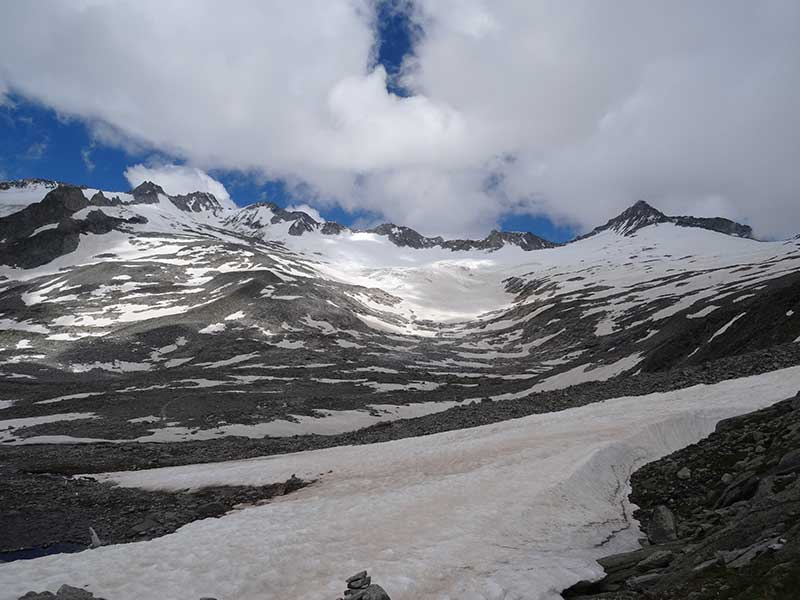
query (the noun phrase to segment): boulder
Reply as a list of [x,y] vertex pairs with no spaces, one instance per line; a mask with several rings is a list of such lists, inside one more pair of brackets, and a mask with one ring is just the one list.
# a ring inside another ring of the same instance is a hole
[[58,590],[55,597],[59,600],[94,600],[94,596],[93,593],[83,589],[64,584]]
[[648,557],[637,563],[637,568],[642,571],[649,571],[655,569],[659,569],[667,566],[674,560],[674,552],[667,550],[661,550],[655,552]]
[[658,544],[673,541],[677,539],[676,521],[674,515],[670,509],[664,505],[658,505],[653,511],[647,530],[647,536],[651,543]]

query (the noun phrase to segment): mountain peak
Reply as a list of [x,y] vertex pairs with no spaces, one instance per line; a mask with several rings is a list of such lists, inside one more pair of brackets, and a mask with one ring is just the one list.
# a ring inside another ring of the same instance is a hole
[[610,230],[624,236],[631,236],[641,229],[650,225],[661,223],[671,223],[678,226],[701,228],[738,237],[749,238],[753,237],[751,228],[728,219],[719,217],[668,216],[652,206],[644,200],[640,200],[606,223],[578,239],[586,238],[604,231]]
[[669,221],[668,217],[645,201],[640,200],[596,230],[612,230],[622,235],[626,236],[631,235],[640,229],[649,225]]
[[135,203],[140,204],[155,204],[159,202],[159,194],[167,195],[166,194],[162,187],[148,180],[143,182],[135,188],[131,190],[130,194],[134,197]]

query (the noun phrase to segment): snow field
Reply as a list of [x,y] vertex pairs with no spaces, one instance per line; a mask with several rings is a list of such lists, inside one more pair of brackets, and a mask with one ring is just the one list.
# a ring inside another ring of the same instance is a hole
[[631,507],[626,501],[628,476],[637,466],[694,442],[710,432],[719,419],[754,410],[790,396],[800,388],[800,366],[763,375],[639,397],[624,397],[556,413],[537,415],[475,428],[372,445],[345,447],[241,461],[108,474],[100,478],[150,489],[178,489],[211,485],[260,484],[284,480],[293,475],[320,480],[312,486],[262,506],[235,511],[223,517],[195,522],[161,539],[0,565],[0,598],[12,600],[30,589],[54,589],[63,583],[86,585],[96,594],[121,600],[155,596],[174,600],[212,596],[225,600],[252,600],[276,597],[310,599],[336,597],[343,577],[366,567],[395,600],[418,598],[477,600],[551,599],[578,579],[600,576],[596,557],[635,547],[638,530],[630,521]]

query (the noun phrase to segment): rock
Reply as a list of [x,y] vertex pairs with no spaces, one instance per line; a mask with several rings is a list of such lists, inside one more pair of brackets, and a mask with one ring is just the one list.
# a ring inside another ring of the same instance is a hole
[[349,584],[365,578],[367,577],[367,572],[368,571],[364,570],[350,577],[346,580],[346,582],[350,588]]
[[735,479],[725,490],[716,504],[714,508],[719,508],[729,506],[737,502],[748,500],[753,497],[758,488],[759,478],[752,473],[752,471],[747,471]]
[[346,580],[347,588],[344,593],[344,600],[390,600],[388,594],[379,586],[375,584],[371,584],[371,580],[366,570],[357,573]]
[[225,513],[227,509],[224,505],[218,502],[212,502],[201,505],[197,509],[197,514],[202,518],[216,517],[221,515]]
[[733,480],[733,475],[729,474],[730,473],[726,473],[724,474],[723,474],[720,480],[724,485],[729,485]]
[[797,448],[786,453],[781,457],[778,463],[777,472],[778,475],[784,475],[794,471],[800,471],[800,448]]
[[157,528],[160,527],[160,524],[151,518],[147,517],[132,527],[131,531],[140,535]]
[[650,573],[644,575],[633,577],[626,581],[626,586],[633,591],[641,591],[653,586],[664,576],[659,573]]
[[685,467],[681,469],[677,472],[677,477],[682,480],[687,480],[691,478],[691,471],[689,468]]
[[58,590],[55,597],[59,600],[90,600],[94,599],[94,595],[90,591],[64,584]]
[[389,596],[381,586],[374,584],[372,584],[365,588],[357,591],[354,595],[345,597],[351,600],[390,600]]
[[371,578],[365,575],[364,577],[353,581],[349,581],[347,584],[348,589],[360,589],[365,588],[369,586],[371,582]]
[[657,551],[641,561],[636,565],[639,570],[646,571],[662,568],[668,566],[674,558],[674,552],[667,550],[663,550],[661,551]]
[[676,523],[674,515],[670,509],[664,505],[658,505],[653,511],[647,530],[648,539],[654,544],[658,544],[677,540]]
[[770,538],[772,539],[763,540],[746,548],[738,549],[730,551],[723,551],[717,552],[717,557],[719,562],[730,568],[739,569],[747,566],[758,556],[768,551],[775,551],[780,550],[783,546],[783,541],[779,538]]
[[57,598],[52,592],[46,591],[38,593],[33,591],[28,591],[25,595],[21,596],[18,600],[51,600]]

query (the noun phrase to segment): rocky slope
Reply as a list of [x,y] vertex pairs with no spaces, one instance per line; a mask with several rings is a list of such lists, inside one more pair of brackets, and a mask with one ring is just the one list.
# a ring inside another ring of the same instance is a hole
[[698,443],[645,466],[632,476],[631,500],[640,507],[636,514],[648,536],[642,549],[601,559],[600,563],[607,572],[607,577],[596,583],[582,582],[565,593],[566,598],[642,598],[703,600],[708,599],[743,600],[754,598],[780,600],[792,598],[800,579],[800,399],[799,395],[759,411],[720,422],[712,435]]

